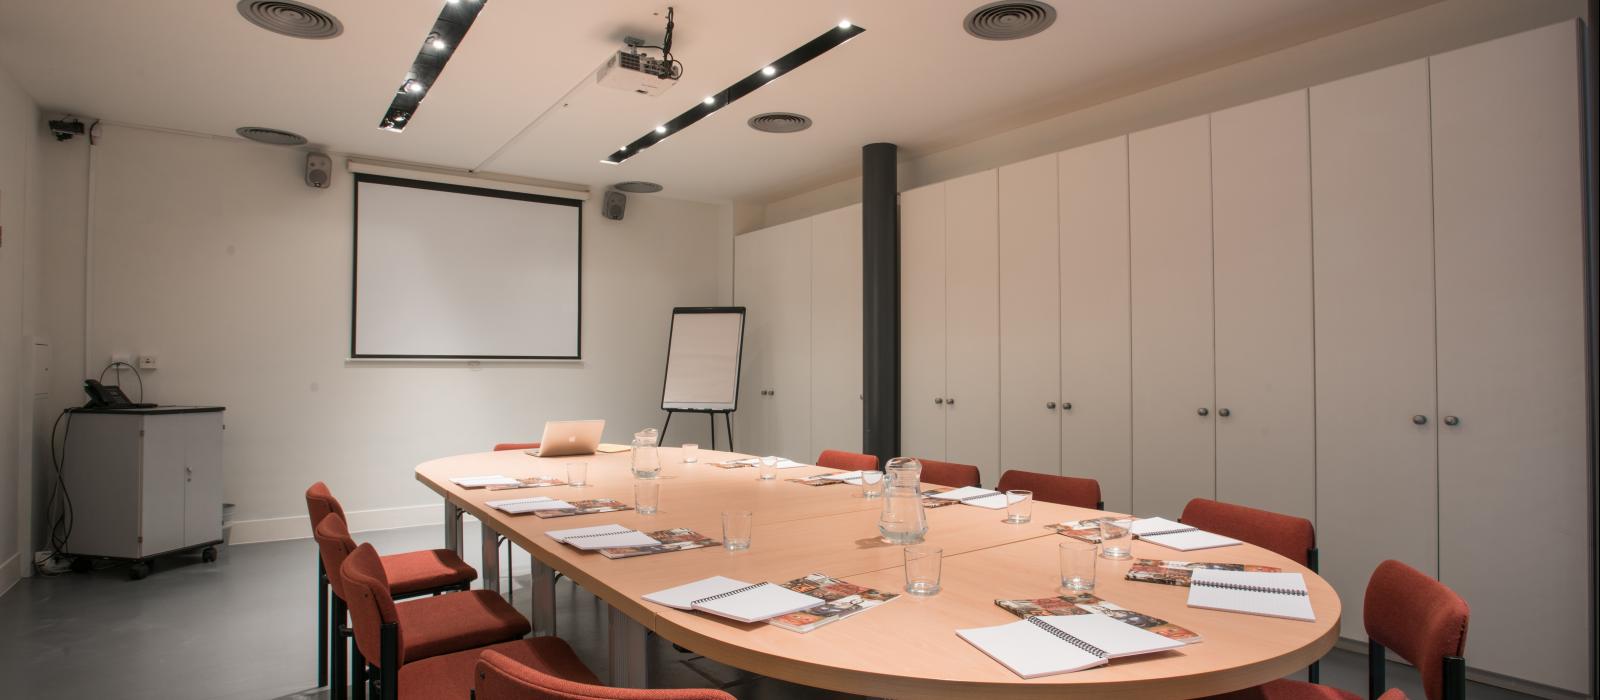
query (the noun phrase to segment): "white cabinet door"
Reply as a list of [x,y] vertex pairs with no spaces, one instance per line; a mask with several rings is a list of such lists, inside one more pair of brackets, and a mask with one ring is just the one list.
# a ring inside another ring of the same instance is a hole
[[765,282],[770,288],[774,338],[768,401],[772,406],[766,427],[766,436],[771,453],[801,461],[812,459],[811,448],[811,247],[812,219],[805,219],[778,226],[772,232],[774,241]]
[[222,539],[221,524],[223,449],[223,413],[219,412],[180,414],[172,417],[181,418],[187,442],[185,446],[186,484],[184,495],[184,545],[189,546]]
[[946,458],[944,398],[946,394],[945,374],[946,354],[945,185],[941,183],[906,191],[900,195],[901,379],[901,452],[906,455],[941,460]]
[[949,461],[979,466],[984,484],[996,484],[999,472],[999,392],[997,190],[996,171],[988,170],[946,182],[946,325],[947,333],[946,454]]
[[826,448],[860,452],[863,439],[862,380],[863,346],[862,295],[863,287],[861,205],[854,205],[812,217],[811,358],[811,455],[816,455]]
[[1192,497],[1215,497],[1214,467],[1211,182],[1209,118],[1202,116],[1129,135],[1132,331],[1133,461],[1133,506],[1140,515],[1176,517]]
[[1440,579],[1465,597],[1472,610],[1471,666],[1580,693],[1588,691],[1586,667],[1593,662],[1585,614],[1591,547],[1588,539],[1584,338],[1583,219],[1579,31],[1571,21],[1433,57],[1431,64],[1438,342]]
[[1343,636],[1363,640],[1362,599],[1369,576],[1381,561],[1393,558],[1435,575],[1438,555],[1433,252],[1428,79],[1426,61],[1415,61],[1310,89],[1312,152],[1317,431],[1317,507],[1321,572],[1337,590],[1344,604]]
[[998,169],[999,269],[1006,271],[999,281],[1000,357],[1000,458],[1004,468],[1056,474],[1060,467],[1059,307],[1060,293],[1057,163],[1053,154]]
[[767,231],[756,231],[736,236],[735,244],[734,303],[746,308],[746,322],[743,339],[738,407],[733,416],[734,450],[765,455],[770,452],[765,428],[771,405],[765,393],[771,384],[770,367],[776,341],[770,297],[774,291],[764,280],[767,275],[774,241]]
[[1061,393],[1061,474],[1098,479],[1107,509],[1130,513],[1132,488],[1128,196],[1127,137],[1121,137],[1059,153]]
[[140,429],[139,453],[141,476],[139,501],[141,525],[138,535],[140,557],[177,550],[184,546],[185,507],[184,494],[186,484],[185,463],[185,448],[188,438],[182,414],[144,415]]
[[1216,489],[1217,499],[1307,518],[1315,518],[1315,420],[1308,95],[1304,90],[1212,114],[1211,126],[1215,263],[1216,389]]

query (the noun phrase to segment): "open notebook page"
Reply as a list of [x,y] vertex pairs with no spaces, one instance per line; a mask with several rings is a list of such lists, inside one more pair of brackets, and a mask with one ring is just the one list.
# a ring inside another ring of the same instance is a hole
[[1304,578],[1300,573],[1273,573],[1196,569],[1191,576],[1188,605],[1192,607],[1309,621],[1314,621],[1315,617]]
[[714,576],[674,587],[642,595],[645,600],[681,610],[691,610],[694,601],[747,587],[749,583],[721,576]]
[[1023,678],[1032,678],[1082,670],[1105,664],[1109,659],[1180,648],[1185,643],[1155,634],[1104,615],[1082,615],[1031,617],[1021,621],[993,627],[957,630],[958,635]]

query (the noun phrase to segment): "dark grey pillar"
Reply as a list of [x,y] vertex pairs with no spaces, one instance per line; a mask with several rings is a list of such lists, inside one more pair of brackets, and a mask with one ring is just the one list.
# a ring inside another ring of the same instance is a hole
[[863,438],[864,452],[878,456],[881,464],[898,455],[900,447],[900,337],[899,230],[897,181],[897,146],[890,143],[874,143],[863,147],[863,363]]

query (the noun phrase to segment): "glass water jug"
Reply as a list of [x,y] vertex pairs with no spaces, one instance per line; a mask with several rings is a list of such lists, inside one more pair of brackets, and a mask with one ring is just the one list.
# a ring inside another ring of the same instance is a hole
[[920,488],[921,463],[916,458],[896,457],[887,462],[882,508],[878,527],[883,538],[890,543],[900,545],[923,543],[928,528]]
[[659,477],[661,466],[657,445],[659,433],[655,428],[646,428],[634,434],[631,447],[632,471],[635,477],[641,479],[655,479]]

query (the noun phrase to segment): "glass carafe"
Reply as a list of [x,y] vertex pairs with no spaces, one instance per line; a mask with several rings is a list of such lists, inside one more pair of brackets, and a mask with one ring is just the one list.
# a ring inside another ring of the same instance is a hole
[[632,467],[633,476],[640,479],[655,479],[659,477],[661,466],[657,444],[659,433],[655,428],[645,428],[634,435],[631,447]]
[[883,538],[890,543],[901,545],[923,543],[928,528],[920,488],[921,463],[915,458],[897,457],[887,462],[882,508],[878,527]]

